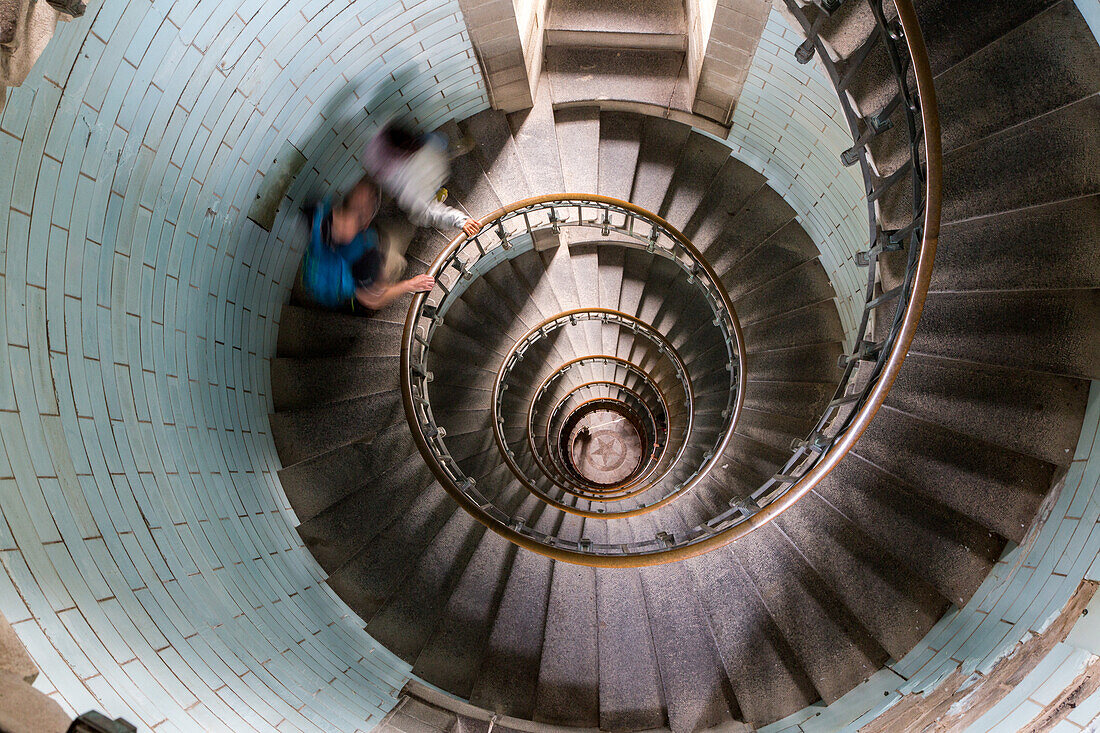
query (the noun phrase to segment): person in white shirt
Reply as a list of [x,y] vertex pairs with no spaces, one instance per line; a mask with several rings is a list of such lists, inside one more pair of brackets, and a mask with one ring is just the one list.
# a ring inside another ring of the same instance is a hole
[[[386,124],[374,137],[363,152],[362,161],[369,179],[406,214],[409,223],[417,227],[460,228],[469,237],[480,231],[480,223],[463,212],[440,201],[436,196],[451,173],[446,140],[438,134],[420,135],[397,124]],[[396,282],[406,267],[404,253],[415,232],[405,222],[392,219],[376,222],[384,255],[381,282]]]

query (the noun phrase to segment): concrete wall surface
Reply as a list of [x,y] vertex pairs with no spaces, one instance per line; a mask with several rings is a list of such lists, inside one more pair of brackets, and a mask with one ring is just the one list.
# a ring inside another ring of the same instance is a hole
[[867,207],[859,166],[844,168],[840,163],[840,154],[852,145],[851,135],[828,77],[816,60],[800,66],[793,55],[803,38],[790,25],[775,3],[772,8],[735,107],[728,142],[733,148],[733,155],[767,176],[769,184],[798,212],[798,220],[820,249],[821,261],[836,291],[838,308],[848,344],[853,343],[863,303],[861,293],[865,285],[866,270],[855,265],[855,252],[867,249],[869,241]]
[[[81,18],[61,26],[23,85],[13,89],[0,119],[0,425],[0,608],[41,670],[35,683],[71,715],[94,708],[129,720],[145,730],[369,730],[381,720],[409,675],[407,666],[373,641],[334,593],[293,529],[296,522],[274,474],[279,465],[268,429],[269,373],[281,304],[286,300],[302,250],[295,210],[304,196],[348,186],[361,172],[356,157],[382,113],[406,113],[426,127],[478,112],[488,104],[455,0],[326,2],[99,0]],[[277,154],[288,142],[307,158],[269,234],[245,216]]]

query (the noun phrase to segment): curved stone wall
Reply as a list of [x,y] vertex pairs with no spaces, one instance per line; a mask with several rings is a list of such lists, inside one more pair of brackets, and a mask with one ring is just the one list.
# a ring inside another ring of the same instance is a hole
[[775,0],[734,112],[728,141],[735,157],[768,176],[768,182],[798,213],[798,221],[815,242],[821,254],[821,262],[835,290],[838,310],[848,343],[853,343],[861,314],[867,271],[854,263],[855,252],[866,248],[869,238],[867,206],[859,166],[841,167],[839,155],[853,143],[835,92],[817,59],[804,66],[795,61],[794,52],[804,39],[778,9],[783,0]]
[[294,237],[295,205],[285,202],[270,235],[246,217],[267,176],[305,157],[290,197],[341,188],[360,175],[356,155],[375,124],[371,112],[405,110],[428,127],[487,107],[476,63],[454,0],[410,2],[101,2],[80,19],[63,24],[24,85],[13,90],[0,118],[0,241],[0,396],[0,607],[43,671],[37,683],[72,713],[96,708],[155,730],[370,730],[393,704],[409,667],[375,644],[326,585],[313,557],[302,547],[275,473],[279,463],[268,431],[269,369],[281,304],[286,300],[302,248]]
[[[261,3],[159,2],[94,2],[85,17],[63,25],[24,85],[11,91],[0,120],[0,331],[0,492],[0,607],[43,670],[37,684],[73,714],[93,707],[157,730],[371,729],[393,704],[409,668],[363,633],[361,623],[324,584],[322,573],[300,542],[275,472],[279,467],[268,429],[269,367],[279,320],[302,249],[295,202],[349,185],[361,173],[356,155],[381,115],[404,110],[427,128],[487,107],[481,79],[455,0]],[[800,39],[773,10],[727,139],[735,156],[761,170],[798,211],[834,282],[845,327],[851,333],[860,281],[851,254],[866,243],[866,212],[857,171],[835,163],[848,141],[835,98],[819,68],[798,66],[791,56]],[[294,181],[269,233],[248,218],[258,196],[280,201],[282,176]]]

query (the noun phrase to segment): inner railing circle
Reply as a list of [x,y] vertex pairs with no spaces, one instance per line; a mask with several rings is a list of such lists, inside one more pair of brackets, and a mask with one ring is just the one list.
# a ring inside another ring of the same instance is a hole
[[[843,158],[860,164],[866,185],[870,236],[869,248],[856,261],[869,269],[863,315],[836,394],[807,438],[794,446],[791,458],[760,488],[725,511],[690,529],[675,532],[659,531],[654,536],[625,544],[593,543],[585,537],[569,541],[527,525],[488,501],[445,448],[445,432],[434,421],[427,389],[431,376],[428,359],[431,335],[452,299],[477,274],[506,259],[517,243],[533,248],[534,232],[544,226],[556,231],[565,226],[598,227],[605,236],[612,232],[633,234],[639,221],[651,230],[651,243],[645,247],[677,261],[690,277],[699,277],[710,294],[716,321],[727,332],[731,364],[736,352],[737,396],[731,419],[735,424],[743,401],[745,373],[741,331],[721,281],[687,238],[658,216],[626,202],[595,195],[565,194],[534,197],[501,208],[484,217],[475,237],[457,236],[428,269],[438,282],[433,293],[414,295],[402,338],[401,369],[403,403],[415,444],[441,485],[475,519],[517,545],[555,559],[589,566],[632,567],[675,562],[727,545],[776,518],[819,483],[852,448],[886,398],[913,339],[927,292],[939,233],[942,186],[942,155],[936,99],[927,53],[912,0],[893,0],[898,20],[887,20],[881,0],[867,0],[877,24],[877,41],[887,45],[897,93],[884,109],[863,117],[843,89],[863,71],[858,63],[845,68],[843,79],[805,8],[795,0],[784,0],[809,37],[798,58],[804,62],[817,52],[837,91],[855,143]],[[909,160],[894,174],[880,179],[867,155],[868,130],[882,130],[900,108],[909,140]],[[879,219],[878,204],[886,190],[903,181],[907,171],[912,184],[912,219],[899,229],[887,229]],[[876,290],[882,281],[879,255],[906,249],[907,255],[903,283],[882,294]],[[888,334],[880,343],[867,338],[875,312],[894,306]]]

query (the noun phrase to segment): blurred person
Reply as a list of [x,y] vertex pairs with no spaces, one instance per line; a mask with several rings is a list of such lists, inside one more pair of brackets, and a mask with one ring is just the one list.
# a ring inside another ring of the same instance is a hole
[[362,162],[369,178],[376,182],[386,196],[392,197],[397,206],[407,215],[410,222],[417,227],[460,228],[468,236],[474,236],[480,229],[480,223],[459,210],[445,204],[439,195],[446,192],[442,187],[450,174],[448,147],[445,137],[438,134],[419,134],[398,123],[387,123],[372,139],[363,153]]
[[336,308],[353,300],[372,310],[381,309],[405,293],[426,292],[434,288],[434,279],[426,274],[402,281],[398,280],[405,267],[402,246],[391,241],[397,234],[391,231],[380,233],[372,224],[379,205],[379,192],[374,184],[364,178],[338,204],[334,205],[327,199],[320,202],[312,212],[310,240],[302,270],[302,283],[312,298],[322,305]]

